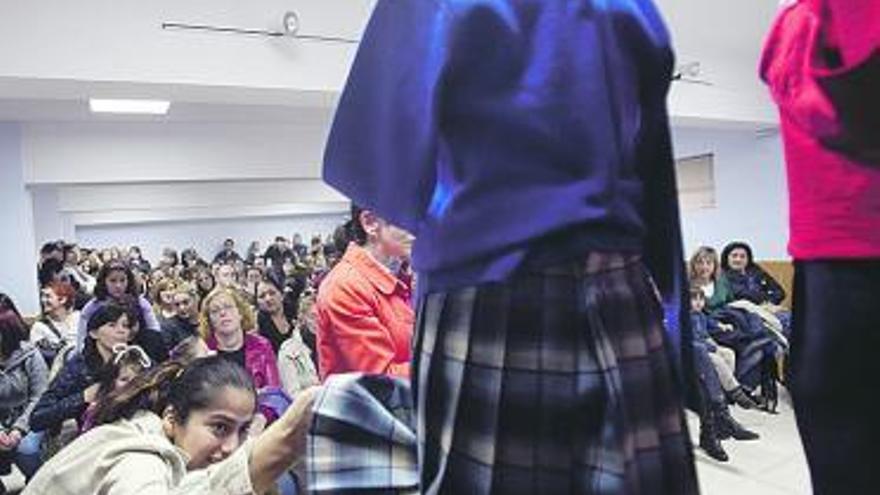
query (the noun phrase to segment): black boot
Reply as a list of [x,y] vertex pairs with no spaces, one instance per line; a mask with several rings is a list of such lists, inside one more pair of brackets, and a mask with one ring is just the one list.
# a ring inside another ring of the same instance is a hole
[[778,387],[776,367],[777,365],[775,359],[765,359],[763,365],[761,380],[761,396],[763,400],[763,407],[760,409],[771,414],[778,414],[777,408],[778,404]]
[[728,393],[729,396],[732,401],[744,409],[753,409],[758,407],[758,404],[745,392],[741,386]]
[[726,462],[730,459],[728,455],[724,450],[718,437],[717,419],[714,412],[709,412],[701,417],[699,445],[710,457],[720,462]]
[[760,438],[758,434],[747,429],[735,420],[731,415],[727,407],[724,407],[716,412],[717,416],[717,425],[720,439],[733,438],[742,441],[755,440]]

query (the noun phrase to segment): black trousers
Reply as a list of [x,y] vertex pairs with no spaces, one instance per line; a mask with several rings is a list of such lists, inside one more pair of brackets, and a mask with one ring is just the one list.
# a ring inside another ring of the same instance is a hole
[[809,463],[815,495],[874,493],[880,485],[880,356],[880,259],[863,260],[798,261],[795,268],[793,330],[791,357],[791,386],[798,426]]

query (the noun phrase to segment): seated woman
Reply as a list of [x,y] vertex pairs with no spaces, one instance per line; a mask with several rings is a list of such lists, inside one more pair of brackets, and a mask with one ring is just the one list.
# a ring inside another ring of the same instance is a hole
[[259,333],[270,341],[276,354],[281,346],[296,330],[295,308],[285,303],[285,289],[284,284],[277,273],[272,272],[257,284],[255,289],[258,311],[258,321]]
[[[219,287],[203,300],[200,322],[200,332],[208,347],[216,351],[222,357],[238,364],[249,372],[258,391],[268,388],[280,388],[281,383],[277,367],[277,359],[270,342],[265,338],[257,334],[253,310],[242,298],[236,289]],[[271,412],[261,408],[266,420],[271,420],[275,417]]]
[[127,295],[136,300],[138,312],[138,320],[142,322],[141,329],[145,331],[161,332],[160,325],[149,301],[141,295],[136,278],[127,264],[121,261],[113,260],[103,266],[99,272],[93,299],[88,302],[82,311],[78,331],[77,349],[81,351],[86,340],[87,326],[97,307],[111,299],[120,299]]
[[138,300],[130,296],[126,295],[113,302],[115,302],[127,308],[129,314],[130,328],[131,334],[129,339],[130,343],[140,346],[149,355],[150,359],[158,364],[167,360],[169,350],[166,346],[164,337],[161,332],[150,331],[141,329],[145,328],[146,324],[141,313]]
[[139,376],[126,387],[108,396],[96,416],[99,426],[81,436],[46,463],[24,490],[23,495],[50,493],[103,493],[108,495],[157,494],[241,494],[266,493],[292,464],[304,458],[315,390],[302,393],[282,417],[258,437],[248,439],[248,431],[256,410],[256,394],[251,376],[239,366],[218,355],[197,360],[186,366],[177,361],[168,362],[145,375]]
[[177,280],[169,278],[165,278],[150,287],[150,293],[151,299],[153,303],[153,309],[161,328],[166,321],[172,319],[176,314],[176,309],[173,302],[173,294]]
[[273,272],[258,284],[256,292],[259,308],[258,320],[260,333],[271,342],[278,357],[278,366],[284,391],[293,397],[301,390],[318,384],[318,377],[312,352],[301,334],[303,328],[297,325],[297,321],[289,316],[283,300],[283,286],[279,280],[277,274]]
[[702,289],[706,298],[706,307],[711,311],[722,307],[733,300],[729,283],[725,275],[720,271],[717,252],[714,248],[706,246],[700,246],[689,261],[689,279],[691,287]]
[[200,298],[197,288],[193,283],[181,282],[175,286],[172,296],[172,300],[176,310],[176,315],[162,324],[162,335],[164,344],[169,353],[174,354],[176,347],[186,339],[199,335],[199,318]]
[[47,365],[51,366],[54,357],[65,345],[76,345],[80,312],[73,310],[77,294],[70,284],[62,282],[51,282],[40,291],[42,311],[41,317],[31,326],[29,340],[39,348],[46,360]]
[[743,242],[732,242],[722,250],[721,265],[725,276],[728,281],[734,300],[745,300],[759,306],[777,318],[779,322],[767,321],[772,325],[774,330],[780,330],[788,338],[790,334],[791,322],[791,312],[780,306],[786,295],[784,288],[770,275],[754,262],[753,252],[750,246]]
[[[30,424],[30,414],[48,385],[48,372],[46,364],[40,352],[27,341],[27,330],[24,322],[6,295],[0,293],[0,475],[8,474],[12,464],[16,464],[27,480],[33,476],[40,464],[40,446],[42,434],[32,431]],[[5,488],[0,480],[0,493],[5,493]]]
[[199,295],[200,300],[204,301],[204,300],[217,286],[215,278],[209,267],[203,267],[197,269],[195,273],[194,278]]
[[348,224],[351,242],[342,258],[321,283],[317,297],[319,369],[322,381],[332,374],[358,371],[392,375],[407,378],[410,373],[411,348],[414,314],[408,298],[409,290],[396,276],[400,261],[408,256],[412,237],[404,231],[393,226],[370,211],[353,206],[351,219]]
[[30,419],[31,426],[35,431],[53,430],[59,428],[65,420],[74,419],[79,422],[88,406],[96,401],[99,386],[98,382],[113,357],[113,350],[115,346],[128,343],[131,336],[131,318],[127,307],[111,301],[94,307],[87,325],[87,336],[83,351],[74,355],[63,367],[35,406]]
[[776,356],[782,352],[774,336],[767,331],[760,317],[744,309],[732,306],[734,297],[727,278],[721,271],[717,252],[713,248],[704,246],[699,248],[689,261],[689,276],[692,287],[701,289],[706,297],[706,308],[713,317],[721,322],[733,325],[734,331],[709,333],[718,343],[734,350],[736,354],[736,379],[750,391],[761,388],[763,397],[757,401],[763,410],[774,411],[776,402]]

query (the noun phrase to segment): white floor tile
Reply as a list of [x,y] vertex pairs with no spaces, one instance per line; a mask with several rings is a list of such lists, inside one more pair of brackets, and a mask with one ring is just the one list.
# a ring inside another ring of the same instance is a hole
[[[812,493],[810,486],[809,473],[797,430],[794,415],[788,397],[783,391],[777,416],[758,411],[746,411],[735,407],[730,410],[735,418],[745,426],[761,435],[759,440],[747,442],[727,440],[722,444],[731,459],[728,463],[720,463],[708,457],[699,449],[695,450],[696,464],[702,494],[707,495],[746,494],[751,495],[808,495]],[[699,421],[696,415],[688,413],[688,422],[694,445],[698,443]]]

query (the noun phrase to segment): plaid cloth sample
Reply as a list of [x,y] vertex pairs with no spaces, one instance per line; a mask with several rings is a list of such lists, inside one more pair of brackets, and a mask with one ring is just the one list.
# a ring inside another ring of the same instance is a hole
[[355,492],[359,494],[417,494],[419,481],[411,397],[409,385],[405,380],[388,376],[349,373],[329,376],[314,406],[314,418],[308,441],[308,484],[310,493],[319,494]]

